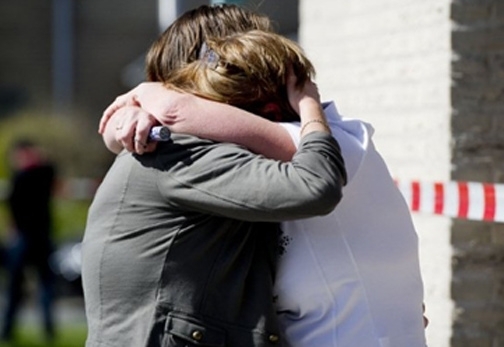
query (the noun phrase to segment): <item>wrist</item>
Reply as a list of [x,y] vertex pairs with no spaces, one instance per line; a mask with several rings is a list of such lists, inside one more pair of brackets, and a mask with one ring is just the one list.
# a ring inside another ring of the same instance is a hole
[[299,109],[299,113],[301,118],[306,117],[313,118],[315,115],[318,119],[318,117],[325,118],[321,105],[318,101],[312,98],[303,98],[299,103],[298,105]]
[[301,137],[311,132],[316,131],[320,131],[324,132],[331,133],[330,127],[328,126],[326,118],[321,105],[317,100],[313,99],[308,99],[301,103],[300,104],[300,110],[301,126],[300,133]]
[[331,130],[325,119],[313,119],[311,120],[306,122],[305,121],[300,130],[300,136],[302,137],[310,132],[319,131],[330,133],[331,133]]

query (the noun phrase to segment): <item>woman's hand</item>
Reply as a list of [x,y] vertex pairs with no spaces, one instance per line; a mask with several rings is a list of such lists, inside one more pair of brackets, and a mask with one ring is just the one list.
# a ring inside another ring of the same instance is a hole
[[101,118],[99,126],[99,133],[103,134],[107,123],[115,112],[119,109],[126,106],[139,106],[156,118],[158,122],[167,125],[174,124],[177,120],[178,109],[186,102],[187,95],[167,88],[160,82],[143,82],[130,91],[117,97],[105,110]]
[[155,150],[157,142],[149,142],[148,137],[151,127],[160,123],[149,113],[137,106],[124,106],[117,109],[105,124],[102,135],[106,146],[109,150],[117,154],[123,149],[140,154],[153,151]]
[[321,106],[320,97],[317,86],[313,81],[309,80],[301,86],[297,85],[296,77],[291,71],[287,83],[287,87],[290,105],[300,114],[301,122],[301,137],[313,131],[319,131],[331,133]]
[[119,152],[124,148],[129,151],[139,154],[155,150],[155,143],[148,143],[148,134],[154,125],[162,124],[170,127],[170,129],[176,131],[178,124],[188,122],[181,115],[183,109],[194,96],[174,91],[167,88],[160,82],[144,82],[125,94],[119,96],[105,110],[100,121],[99,130],[108,149],[115,153]]
[[149,141],[149,134],[152,127],[160,123],[149,113],[137,106],[126,106],[117,110],[115,117],[120,117],[120,125],[116,126],[115,130],[115,140],[125,149],[130,152],[134,152],[138,154],[142,154],[146,152],[151,152],[155,150],[157,142],[155,141]]
[[304,102],[315,102],[320,105],[320,97],[317,86],[313,81],[309,80],[303,85],[297,85],[297,77],[291,72],[289,75],[287,82],[287,89],[288,93],[289,101],[291,105],[298,114],[300,114],[300,105]]

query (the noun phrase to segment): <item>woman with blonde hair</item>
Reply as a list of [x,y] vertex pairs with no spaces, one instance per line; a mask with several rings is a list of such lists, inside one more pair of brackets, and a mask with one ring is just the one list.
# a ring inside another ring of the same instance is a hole
[[[333,135],[340,144],[349,182],[343,189],[344,198],[328,216],[283,222],[282,253],[279,260],[275,284],[276,307],[284,338],[284,345],[296,347],[321,346],[348,347],[424,347],[426,343],[422,311],[423,287],[419,265],[418,240],[407,205],[396,186],[384,161],[373,144],[373,126],[358,120],[342,117],[333,102],[322,105]],[[284,89],[284,73],[293,60],[293,69],[299,68],[298,77],[312,71],[304,58],[297,58],[298,48],[291,49],[290,41],[268,33],[252,33],[210,42],[211,50],[202,61],[190,64],[179,72],[199,82],[196,89],[191,82],[178,91],[190,91],[205,98],[195,98],[190,94],[178,94],[158,83],[143,84],[121,97],[104,112],[104,121],[134,96],[142,109],[131,110],[123,109],[111,119],[116,122],[124,122],[125,131],[119,133],[107,125],[107,131],[114,134],[119,143],[132,149],[132,137],[123,134],[140,134],[152,124],[140,120],[153,115],[175,132],[187,133],[214,140],[237,143],[266,156],[281,160],[290,160],[298,144],[302,143],[304,124],[271,122],[225,104],[238,105],[259,115],[281,103],[278,99]],[[256,88],[263,88],[256,70],[262,63],[272,61],[275,71],[261,70],[262,75],[270,76],[273,81],[268,88],[267,97],[257,104],[254,95],[260,99],[265,96],[256,92]],[[279,108],[280,112],[274,112],[266,118],[276,120],[289,113],[285,107]],[[241,74],[240,83],[229,84],[225,78],[234,72]],[[250,61],[234,51],[239,47],[241,52],[251,49]],[[287,60],[276,60],[269,56],[272,52],[279,56],[289,56]],[[138,123],[130,122],[130,115],[140,116]],[[223,81],[223,85],[212,86],[214,81]],[[211,102],[207,99],[217,100],[222,103]],[[268,97],[276,102],[267,103]]]
[[193,94],[210,100],[235,106],[273,121],[290,121],[299,120],[299,114],[290,106],[287,90],[288,77],[291,73],[296,77],[296,86],[302,86],[314,77],[314,68],[297,44],[290,40],[275,33],[260,31],[252,31],[245,33],[236,34],[223,38],[209,38],[202,47],[199,59],[175,71],[164,81],[166,87],[179,91]]
[[[87,347],[109,346],[231,346],[250,347],[278,345],[282,343],[273,301],[273,287],[280,221],[322,215],[331,211],[341,198],[341,188],[345,181],[345,171],[338,144],[330,134],[321,107],[316,87],[310,79],[312,69],[294,44],[283,44],[280,50],[274,45],[283,41],[275,34],[251,32],[220,39],[205,38],[207,48],[198,49],[199,57],[164,75],[166,85],[175,93],[182,91],[196,94],[210,100],[227,102],[274,118],[282,114],[300,114],[303,140],[290,162],[280,162],[257,155],[237,145],[206,140],[189,135],[173,134],[172,141],[160,143],[154,152],[140,156],[121,151],[98,189],[89,211],[83,243],[83,283],[88,323]],[[280,103],[278,94],[289,96],[289,102]],[[275,71],[281,61],[291,67]],[[254,53],[259,47],[261,55]]]

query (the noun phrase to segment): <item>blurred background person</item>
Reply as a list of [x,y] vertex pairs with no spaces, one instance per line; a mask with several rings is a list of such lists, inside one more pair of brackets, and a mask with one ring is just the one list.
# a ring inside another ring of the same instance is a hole
[[39,279],[39,292],[46,336],[48,340],[53,339],[55,332],[52,308],[53,300],[53,276],[49,266],[49,257],[53,248],[51,239],[52,223],[51,199],[55,182],[55,167],[46,157],[42,149],[33,142],[27,139],[22,139],[15,142],[10,150],[9,157],[12,169],[12,174],[7,204],[11,219],[11,231],[6,247],[6,268],[8,272],[8,279],[6,295],[6,305],[2,330],[2,339],[7,341],[12,339],[16,316],[21,305],[25,271],[27,267],[34,267]]

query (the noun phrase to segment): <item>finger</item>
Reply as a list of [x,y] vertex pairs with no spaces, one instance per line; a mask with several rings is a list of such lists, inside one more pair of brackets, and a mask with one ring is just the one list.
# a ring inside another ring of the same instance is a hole
[[123,119],[122,125],[116,128],[116,136],[115,134],[116,141],[122,145],[122,147],[131,152],[134,151],[135,145],[133,141],[134,136],[136,131],[137,117],[137,109],[133,107],[123,107],[116,112],[120,112],[119,116]]
[[126,98],[122,95],[120,96],[119,96],[107,107],[103,113],[99,123],[99,128],[98,132],[103,135],[103,132],[107,123],[114,113],[119,109],[125,106],[126,106]]
[[112,104],[109,105],[105,110],[100,120],[98,133],[102,134],[104,130],[107,123],[110,119],[117,111],[119,109],[128,106],[140,106],[137,96],[133,90],[117,97]]
[[152,127],[159,124],[159,123],[155,117],[143,109],[139,109],[137,117],[137,125],[135,131],[135,153],[142,154],[146,152],[151,152],[156,149],[156,144],[152,145],[153,141],[149,141],[149,134]]
[[134,132],[133,130],[133,132],[123,133],[125,135],[121,135],[120,139],[117,140],[121,145],[123,148],[129,152],[133,152],[135,151]]
[[140,139],[135,137],[134,140],[134,149],[135,153],[140,154],[140,155],[144,153],[148,146],[146,142],[144,142]]
[[135,150],[138,154],[142,154],[150,149],[152,150],[154,146],[149,146],[149,135],[151,128],[155,125],[160,124],[152,115],[145,111],[139,108],[137,118],[137,122],[135,134],[136,144],[135,143],[136,150]]
[[148,137],[152,127],[160,124],[154,116],[144,110],[140,109],[138,112],[137,121],[136,133],[136,137],[147,143],[148,142]]

